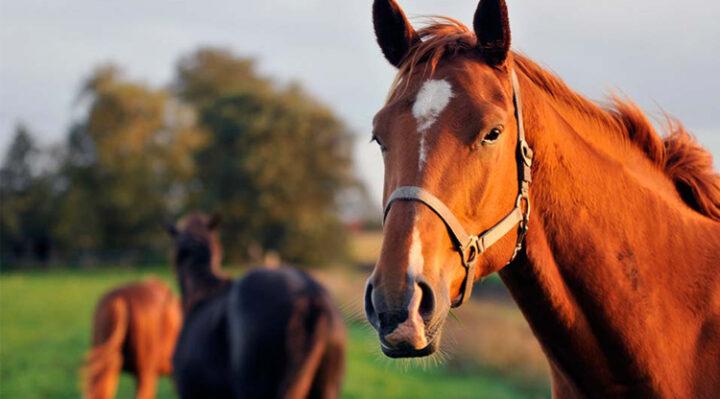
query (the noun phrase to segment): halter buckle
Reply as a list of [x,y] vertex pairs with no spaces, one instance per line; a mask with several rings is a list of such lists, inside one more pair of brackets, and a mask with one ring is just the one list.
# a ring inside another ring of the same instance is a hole
[[521,139],[519,143],[520,147],[520,152],[523,162],[527,167],[531,167],[534,156],[534,153],[525,139]]
[[462,259],[463,265],[467,269],[470,264],[474,263],[482,252],[479,243],[479,237],[475,235],[470,235],[468,242],[463,245],[460,249],[462,255]]
[[518,253],[522,250],[523,242],[528,230],[529,219],[531,210],[530,202],[528,194],[521,192],[518,196],[516,200],[516,207],[522,210],[522,202],[525,201],[525,208],[522,213],[522,220],[519,222],[517,242],[512,255],[508,263],[509,264],[517,257]]
[[[527,232],[529,219],[531,210],[530,200],[528,194],[523,192],[517,196],[515,207],[523,210],[522,215],[523,219],[520,223],[520,226],[523,232]],[[525,208],[523,209],[522,205],[523,201],[525,204]]]

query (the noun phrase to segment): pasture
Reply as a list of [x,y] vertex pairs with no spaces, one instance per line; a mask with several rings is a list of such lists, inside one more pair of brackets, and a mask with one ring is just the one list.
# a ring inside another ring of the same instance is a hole
[[[491,301],[475,301],[470,308],[459,314],[464,327],[449,319],[451,340],[455,343],[447,355],[449,359],[436,364],[432,361],[421,363],[391,362],[380,354],[374,333],[366,325],[358,309],[361,292],[354,291],[363,284],[362,273],[327,269],[316,274],[338,298],[348,323],[349,352],[343,394],[343,398],[438,398],[537,398],[550,396],[542,358],[528,333],[523,320],[513,307],[496,305]],[[91,316],[97,298],[109,288],[127,281],[157,277],[175,286],[169,267],[160,266],[140,269],[120,268],[82,270],[76,269],[3,273],[0,277],[0,398],[77,398],[79,394],[78,370],[89,342]],[[118,398],[132,397],[133,383],[129,376],[122,376]],[[162,378],[158,398],[175,398],[171,381]],[[487,325],[473,333],[474,326]]]

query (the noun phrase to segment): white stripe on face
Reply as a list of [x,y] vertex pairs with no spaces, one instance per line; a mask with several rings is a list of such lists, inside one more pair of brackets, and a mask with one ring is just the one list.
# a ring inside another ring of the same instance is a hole
[[421,275],[423,271],[424,264],[424,260],[422,252],[422,244],[419,231],[416,226],[413,229],[412,240],[408,255],[408,267],[407,272],[413,281],[415,277]]
[[420,135],[419,164],[418,166],[421,171],[426,161],[427,153],[425,134],[432,126],[449,103],[453,95],[452,89],[450,83],[445,80],[431,80],[424,82],[419,91],[412,109],[413,116],[416,118],[418,126],[417,128]]

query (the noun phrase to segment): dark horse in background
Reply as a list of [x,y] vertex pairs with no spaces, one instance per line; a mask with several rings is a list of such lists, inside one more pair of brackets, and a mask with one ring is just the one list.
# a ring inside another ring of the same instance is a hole
[[207,217],[200,214],[191,214],[169,229],[174,239],[175,253],[175,269],[181,290],[185,319],[173,360],[175,381],[180,398],[335,398],[339,396],[344,368],[345,332],[341,317],[333,301],[325,289],[303,272],[289,268],[253,270],[234,282],[220,274],[220,247],[216,231],[219,216]]
[[120,373],[124,370],[134,375],[137,383],[137,399],[150,399],[155,397],[158,376],[170,376],[172,372],[172,355],[182,322],[182,312],[179,300],[165,284],[155,279],[141,283],[131,283],[114,289],[103,296],[98,302],[93,319],[92,348],[82,371],[84,380],[85,397],[89,399],[109,399],[115,396]]
[[612,104],[601,108],[570,89],[561,80],[526,57],[510,51],[511,36],[506,3],[502,0],[481,0],[474,17],[474,32],[456,21],[442,18],[416,32],[394,0],[375,0],[373,10],[375,33],[384,55],[399,71],[387,102],[374,119],[374,137],[383,152],[385,168],[385,215],[383,249],[366,290],[366,314],[378,333],[384,353],[392,357],[426,356],[436,350],[449,308],[458,306],[469,297],[472,282],[497,271],[525,316],[549,359],[555,397],[720,398],[720,176],[713,170],[712,157],[676,122],[669,123],[670,134],[662,139],[637,105],[616,98]]

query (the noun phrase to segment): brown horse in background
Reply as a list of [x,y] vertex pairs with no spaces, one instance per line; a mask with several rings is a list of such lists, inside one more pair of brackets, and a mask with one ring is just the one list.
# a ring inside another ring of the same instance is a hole
[[617,99],[601,108],[570,89],[560,79],[527,58],[510,51],[510,28],[505,0],[480,0],[474,19],[474,33],[455,20],[441,19],[416,32],[394,0],[375,0],[373,10],[375,33],[385,57],[400,70],[387,102],[374,119],[374,136],[384,155],[386,213],[382,251],[366,290],[366,314],[377,331],[383,351],[390,357],[425,356],[436,351],[448,310],[467,299],[472,282],[497,271],[520,307],[549,359],[555,397],[716,398],[720,395],[720,177],[713,170],[711,156],[676,122],[669,124],[670,135],[662,139],[637,105]]
[[91,399],[108,399],[115,396],[120,374],[123,370],[133,374],[137,384],[137,399],[149,399],[155,397],[157,380],[160,375],[169,376],[172,372],[171,360],[177,338],[181,325],[182,314],[179,300],[165,284],[155,279],[141,283],[132,283],[114,289],[103,296],[98,303],[93,321],[92,348],[88,354],[86,364],[83,370],[85,397]]
[[180,221],[177,226],[169,226],[175,249],[175,268],[181,291],[185,318],[173,359],[173,375],[180,398],[286,398],[290,399],[313,398],[335,398],[339,396],[344,369],[345,341],[344,324],[335,303],[322,286],[305,273],[291,268],[255,269],[234,281],[220,274],[221,252],[217,232],[219,216],[207,217],[201,214],[191,214]]

